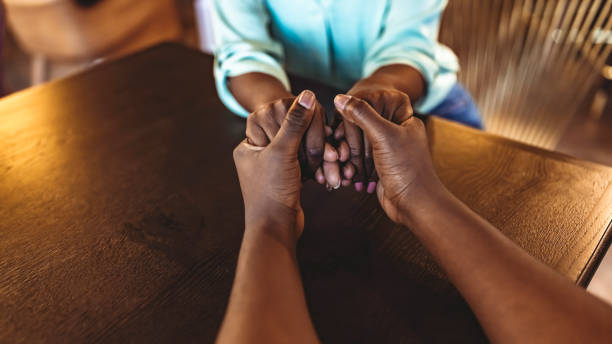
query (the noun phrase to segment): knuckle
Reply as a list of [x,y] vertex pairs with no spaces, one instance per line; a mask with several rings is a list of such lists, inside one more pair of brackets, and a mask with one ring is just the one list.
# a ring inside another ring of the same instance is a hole
[[253,112],[255,113],[251,113],[247,118],[247,128],[249,128],[249,126],[252,126],[256,124],[257,122],[257,112]]
[[260,126],[258,122],[250,117],[248,118],[247,119],[247,123],[245,131],[248,137],[249,136],[255,134],[256,131]]
[[263,108],[251,114],[247,117],[247,128],[249,127],[253,127],[260,126],[267,116],[266,112]]
[[423,121],[415,117],[414,117],[409,121],[413,123],[413,127],[417,129],[421,130],[425,129],[425,125]]
[[236,146],[233,151],[233,158],[235,162],[238,162],[241,158],[243,153],[242,148],[242,144]]
[[274,126],[278,126],[277,120],[272,114],[268,114],[270,115],[265,116],[260,122],[263,128],[270,129],[276,127]]
[[383,91],[378,91],[372,95],[372,102],[378,103],[385,102],[386,102],[388,97],[388,93]]
[[406,121],[401,125],[406,128],[407,131],[411,132],[420,131],[424,129],[424,123],[416,117],[412,117]]
[[411,101],[408,95],[402,93],[401,97],[400,98],[400,103],[408,108],[410,112],[412,112],[412,108]]
[[324,151],[323,147],[317,146],[313,147],[308,147],[307,150],[307,154],[312,157],[316,157],[317,158],[323,156],[324,152]]
[[266,115],[270,110],[272,106],[273,105],[269,103],[267,104],[262,105],[255,110],[251,115],[252,116],[261,117],[262,115]]
[[275,113],[274,105],[272,104],[268,104],[270,105],[267,105],[265,110],[264,113],[264,117],[267,119],[273,118]]
[[278,100],[273,103],[273,111],[276,113],[282,113],[286,112],[287,108],[286,103],[282,100]]

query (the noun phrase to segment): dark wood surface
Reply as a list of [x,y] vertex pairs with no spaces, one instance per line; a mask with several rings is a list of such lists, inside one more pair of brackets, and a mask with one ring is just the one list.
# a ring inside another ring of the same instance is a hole
[[[230,114],[218,100],[214,88],[211,57],[176,45],[163,45],[125,59],[104,64],[82,74],[10,96],[0,102],[0,342],[213,342],[227,303],[243,228],[242,200],[232,161],[232,148],[244,137],[245,121]],[[432,259],[409,232],[392,224],[379,209],[375,198],[347,190],[329,193],[315,183],[307,183],[302,194],[307,226],[299,247],[299,259],[311,315],[324,343],[434,342],[487,341],[469,309]],[[436,168],[450,190],[529,252],[575,282],[586,285],[609,243],[608,225],[612,216],[612,169],[519,144],[440,120],[430,120],[428,124]]]

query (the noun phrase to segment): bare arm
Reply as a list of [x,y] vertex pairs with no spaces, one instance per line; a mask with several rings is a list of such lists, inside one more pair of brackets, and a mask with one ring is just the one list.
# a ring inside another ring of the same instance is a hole
[[[411,66],[399,64],[384,66],[375,71],[372,75],[357,82],[347,94],[363,98],[357,94],[363,93],[364,95],[372,92],[376,90],[394,90],[399,91],[407,95],[412,103],[415,103],[421,99],[425,92],[426,88],[425,81],[421,73]],[[374,100],[364,99],[370,103]]]
[[273,221],[257,224],[247,224],[241,249],[234,283],[226,316],[218,338],[218,343],[250,343],[254,342],[277,343],[316,343],[317,338],[308,313],[300,275],[298,271],[295,248],[296,238],[285,238],[276,234],[295,232],[295,227],[277,218]]
[[392,220],[410,228],[439,263],[469,304],[492,342],[509,343],[535,342],[556,343],[608,343],[612,337],[612,308],[569,281],[547,266],[532,257],[453,196],[441,183],[435,173],[429,152],[427,138],[423,123],[414,116],[398,125],[386,120],[364,101],[342,95],[337,97],[336,105],[345,119],[358,125],[372,142],[375,162],[380,178],[377,193],[380,203]]
[[296,245],[304,227],[304,215],[300,204],[301,170],[298,160],[298,153],[304,134],[315,116],[316,100],[313,92],[305,91],[293,102],[278,132],[265,147],[252,145],[245,139],[234,151],[234,159],[239,178],[245,206],[245,230],[234,283],[227,312],[217,340],[220,343],[317,343],[318,339],[309,316],[296,259]]
[[283,84],[276,78],[267,74],[261,73],[247,73],[229,79],[228,88],[237,101],[249,112],[253,112],[262,106],[281,99],[295,97],[290,92],[286,90]]
[[403,206],[404,217],[411,219],[407,224],[446,271],[450,279],[470,305],[490,339],[497,343],[538,342],[574,343],[583,342],[593,343],[608,342],[612,339],[612,308],[589,294],[547,266],[531,256],[461,202],[439,183],[435,190],[428,190],[419,198],[422,203],[418,208],[407,205]]

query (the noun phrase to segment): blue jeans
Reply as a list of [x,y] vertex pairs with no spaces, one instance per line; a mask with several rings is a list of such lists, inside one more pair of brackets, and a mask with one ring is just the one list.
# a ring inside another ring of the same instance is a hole
[[428,113],[433,115],[464,124],[471,127],[479,129],[483,129],[483,125],[480,113],[469,92],[462,87],[460,83],[456,83],[442,102]]

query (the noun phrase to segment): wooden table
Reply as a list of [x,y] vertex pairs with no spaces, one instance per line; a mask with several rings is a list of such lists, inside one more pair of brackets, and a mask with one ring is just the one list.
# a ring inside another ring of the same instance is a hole
[[[80,75],[13,95],[0,102],[0,342],[211,342],[215,336],[227,303],[243,228],[242,200],[232,161],[232,148],[244,137],[245,121],[229,114],[216,97],[212,73],[212,57],[175,45],[162,45],[122,60],[102,65]],[[429,255],[408,231],[393,225],[380,210],[374,197],[347,190],[329,193],[314,183],[305,185],[303,197],[307,226],[299,248],[299,258],[310,311],[321,338],[326,342],[480,342],[486,340],[472,313]],[[608,227],[612,214],[612,169],[488,135],[438,119],[428,122],[436,168],[450,190],[532,254],[582,286],[586,286],[611,239]]]

